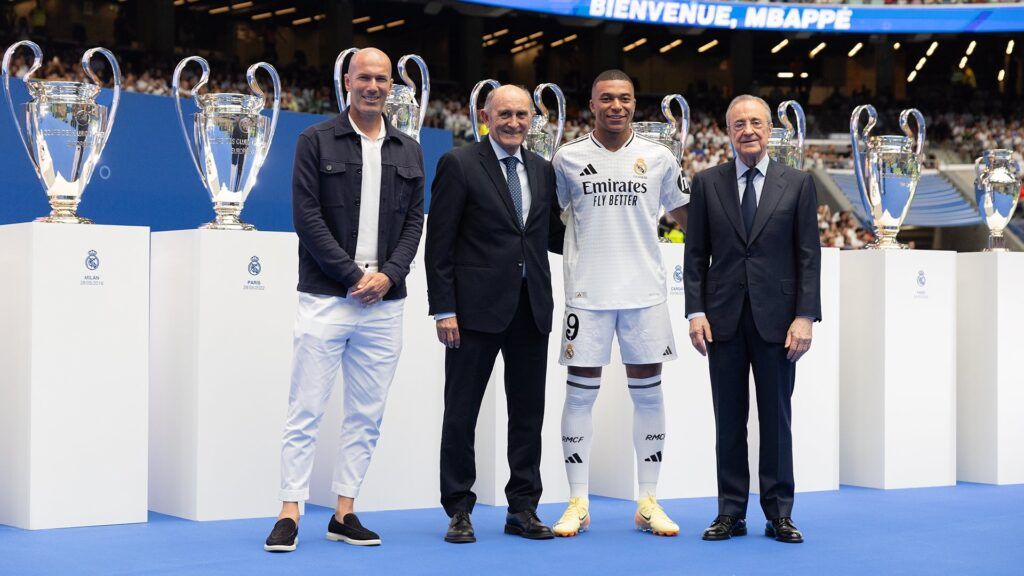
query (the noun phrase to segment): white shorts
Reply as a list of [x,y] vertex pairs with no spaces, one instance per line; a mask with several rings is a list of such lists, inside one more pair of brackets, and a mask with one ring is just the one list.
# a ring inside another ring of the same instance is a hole
[[610,363],[612,336],[617,335],[622,363],[636,365],[655,364],[677,359],[676,348],[667,301],[656,305],[644,308],[613,310],[589,310],[566,306],[561,327],[562,342],[559,363],[565,366],[588,367],[600,367]]

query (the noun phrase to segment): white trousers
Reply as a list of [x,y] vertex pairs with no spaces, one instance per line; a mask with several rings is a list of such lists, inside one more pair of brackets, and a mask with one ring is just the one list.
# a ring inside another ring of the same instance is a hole
[[333,473],[332,492],[340,496],[355,498],[358,494],[378,438],[387,395],[396,370],[402,346],[402,325],[404,300],[384,301],[366,307],[354,299],[300,293],[294,333],[294,350],[288,414],[283,435],[280,500],[290,502],[307,501],[319,426],[340,367],[344,377],[343,415],[338,452]]

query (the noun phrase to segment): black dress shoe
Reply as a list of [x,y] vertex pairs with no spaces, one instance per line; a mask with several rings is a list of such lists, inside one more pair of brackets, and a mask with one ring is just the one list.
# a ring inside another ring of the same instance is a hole
[[803,543],[802,533],[797,529],[789,517],[782,517],[770,521],[766,523],[765,532],[765,536],[772,537],[779,542],[790,543]]
[[455,543],[472,543],[476,542],[474,530],[471,522],[469,513],[465,512],[457,512],[450,520],[449,527],[444,539],[446,542]]
[[517,535],[528,539],[541,540],[554,538],[554,534],[548,526],[542,523],[534,510],[525,510],[525,511],[513,514],[507,513],[504,531],[507,534]]
[[747,528],[745,519],[735,517],[726,515],[719,515],[707,529],[703,532],[702,539],[709,541],[727,540],[734,536],[742,536],[747,534]]

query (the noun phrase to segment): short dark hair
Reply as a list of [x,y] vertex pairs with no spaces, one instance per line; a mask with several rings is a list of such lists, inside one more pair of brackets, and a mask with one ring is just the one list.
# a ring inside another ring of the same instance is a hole
[[624,71],[617,69],[610,69],[602,72],[596,77],[592,85],[592,93],[597,83],[605,81],[624,81],[629,82],[632,87],[633,83],[632,80]]

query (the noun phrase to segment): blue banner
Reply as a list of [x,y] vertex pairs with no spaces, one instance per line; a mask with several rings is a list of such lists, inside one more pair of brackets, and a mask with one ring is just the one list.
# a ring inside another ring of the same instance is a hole
[[473,3],[561,15],[665,25],[732,29],[867,33],[988,33],[1024,31],[1024,6],[1011,4],[971,4],[951,6],[881,6],[724,2],[661,0],[466,0]]

